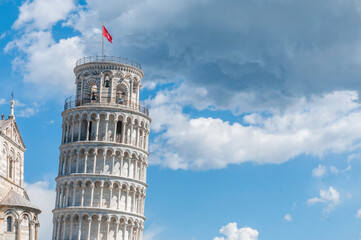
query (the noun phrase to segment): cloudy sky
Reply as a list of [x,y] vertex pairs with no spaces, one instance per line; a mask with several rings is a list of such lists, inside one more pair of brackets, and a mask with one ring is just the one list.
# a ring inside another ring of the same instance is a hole
[[76,60],[82,57],[101,54],[101,22],[105,25],[113,37],[113,44],[105,43],[105,54],[109,56],[121,56],[141,62],[145,74],[141,98],[151,106],[152,123],[146,206],[145,240],[318,240],[361,239],[361,233],[361,86],[361,0],[197,0],[29,0],[25,1],[1,0],[0,5],[0,48],[0,72],[1,76],[0,111],[8,116],[10,93],[14,90],[16,105],[16,118],[28,150],[25,157],[25,178],[29,194],[33,202],[42,208],[41,221],[41,239],[49,239],[52,231],[51,212],[54,205],[54,179],[57,173],[63,104],[65,98],[74,94],[74,68]]

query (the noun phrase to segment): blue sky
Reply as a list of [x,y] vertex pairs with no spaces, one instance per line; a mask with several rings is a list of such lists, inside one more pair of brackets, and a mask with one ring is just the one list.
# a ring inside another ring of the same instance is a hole
[[227,1],[203,0],[198,1],[140,0],[91,0],[87,1],[65,0],[32,0],[24,1],[2,0],[0,4],[1,15],[0,54],[0,112],[9,115],[10,93],[14,91],[16,104],[15,111],[17,121],[27,148],[25,159],[25,178],[31,200],[42,208],[40,239],[49,239],[52,227],[51,210],[54,205],[54,189],[57,172],[63,104],[66,97],[74,94],[74,81],[73,70],[76,60],[82,57],[101,54],[101,21],[113,37],[113,44],[105,43],[105,54],[129,58],[141,63],[145,74],[140,98],[150,104],[152,117],[148,183],[145,213],[146,217],[145,240],[278,240],[361,239],[361,105],[359,97],[361,86],[361,2],[354,0],[345,1],[333,0],[257,0]]

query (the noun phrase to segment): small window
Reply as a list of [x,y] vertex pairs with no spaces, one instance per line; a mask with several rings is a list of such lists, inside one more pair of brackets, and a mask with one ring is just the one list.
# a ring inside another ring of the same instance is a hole
[[12,219],[9,215],[9,217],[7,217],[7,231],[10,232],[12,231]]
[[109,75],[106,75],[105,78],[104,83],[104,87],[109,88],[110,84],[110,79]]
[[120,121],[117,122],[117,127],[116,132],[117,134],[121,134],[122,132],[122,122]]
[[97,86],[95,85],[94,84],[91,88],[91,94],[90,95],[91,101],[95,101],[97,98]]
[[13,163],[12,159],[10,159],[9,164],[9,178],[12,179],[13,179],[13,173],[12,175],[13,171]]

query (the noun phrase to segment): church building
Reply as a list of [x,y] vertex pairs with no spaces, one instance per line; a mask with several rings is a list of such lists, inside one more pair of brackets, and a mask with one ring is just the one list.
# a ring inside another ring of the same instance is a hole
[[24,153],[26,149],[17,125],[14,114],[14,101],[12,98],[11,103],[10,114],[6,120],[3,114],[0,121],[0,240],[38,240],[38,230],[39,226],[38,215],[41,211],[31,203],[24,187]]

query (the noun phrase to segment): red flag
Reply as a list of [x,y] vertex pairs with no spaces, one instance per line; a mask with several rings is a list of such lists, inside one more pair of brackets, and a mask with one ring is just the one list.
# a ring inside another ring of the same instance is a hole
[[112,37],[104,26],[103,24],[103,35],[108,41],[112,43]]

